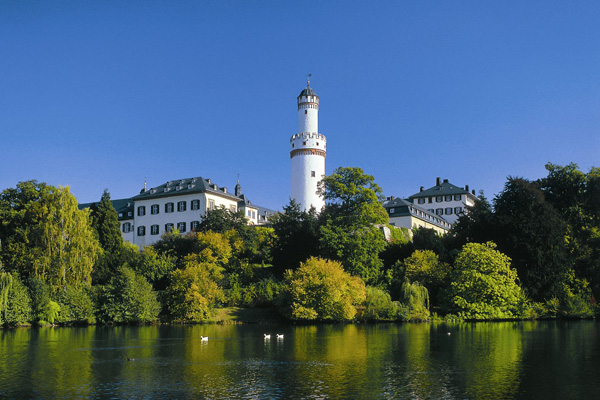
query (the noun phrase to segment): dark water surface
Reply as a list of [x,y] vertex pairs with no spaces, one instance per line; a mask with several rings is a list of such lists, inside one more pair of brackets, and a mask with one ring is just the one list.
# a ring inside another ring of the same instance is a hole
[[[592,321],[562,322],[560,321],[444,324],[382,324],[291,326],[283,325],[215,325],[124,327],[51,328],[0,330],[0,398],[204,398],[297,399],[302,398],[377,399],[399,398],[414,399],[596,399],[600,398],[600,349],[599,324]],[[263,333],[272,333],[271,340],[263,340]],[[275,333],[284,333],[284,340],[275,339]],[[200,335],[209,336],[208,342],[201,342]]]

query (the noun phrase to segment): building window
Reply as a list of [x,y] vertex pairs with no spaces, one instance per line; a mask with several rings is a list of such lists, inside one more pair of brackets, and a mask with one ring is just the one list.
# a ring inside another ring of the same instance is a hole
[[197,230],[200,224],[200,222],[198,221],[192,221],[191,224],[191,230],[195,231],[196,230]]
[[419,198],[418,200],[418,204],[424,204],[426,201],[426,199],[424,198]]
[[159,225],[152,225],[151,228],[151,235],[158,235],[159,233]]
[[443,196],[436,196],[436,202],[438,202],[438,203],[443,201]]
[[315,171],[311,171],[311,177],[316,177],[316,175]]
[[432,197],[429,197],[428,199],[428,203],[432,203]]
[[458,215],[462,213],[462,207],[456,207],[454,208],[454,212],[457,216]]
[[446,195],[445,197],[445,201],[450,202],[448,201],[452,201],[452,195]]
[[307,114],[307,110],[303,110],[305,111],[305,116]]
[[248,210],[248,217],[251,217],[251,210]]
[[138,208],[137,215],[140,216],[144,216],[145,214],[145,206],[139,206]]
[[436,210],[436,215],[443,215],[443,210],[444,212],[443,208],[439,208],[437,209]]
[[123,213],[119,213],[118,216],[118,218],[122,218],[123,217]]
[[157,204],[153,204],[151,207],[151,214],[156,215],[154,214],[159,214],[159,205]]
[[174,228],[174,224],[172,223],[168,223],[166,224],[165,225],[165,231],[166,233],[170,233],[173,229]]
[[395,210],[394,208],[390,208],[389,211],[390,214],[392,214],[396,211]]
[[122,227],[122,231],[125,233],[129,233],[131,230],[131,223],[127,222],[129,223],[124,223]]
[[145,236],[145,226],[140,226],[137,228],[137,232],[138,236]]
[[236,206],[234,205],[230,205],[230,209],[232,213],[236,213]]
[[196,199],[191,201],[191,209],[194,210],[199,210],[200,206],[200,200]]
[[456,201],[460,201],[461,199],[461,195],[459,194],[455,195],[454,196],[454,200]]
[[133,215],[132,211],[128,211],[127,214],[128,217],[131,217]]
[[256,214],[255,211],[252,211],[252,219],[255,219],[256,218]]
[[214,210],[215,208],[215,201],[213,200],[209,200],[209,210]]
[[177,228],[180,233],[186,232],[186,222],[180,222],[177,224]]
[[177,203],[178,205],[177,210],[178,208],[178,212],[182,212],[186,211],[186,203],[185,201],[181,201]]
[[452,213],[452,208],[448,207],[449,208],[445,208],[445,214],[447,215],[451,215]]
[[170,202],[165,204],[165,212],[168,213],[172,213],[174,210],[174,203]]

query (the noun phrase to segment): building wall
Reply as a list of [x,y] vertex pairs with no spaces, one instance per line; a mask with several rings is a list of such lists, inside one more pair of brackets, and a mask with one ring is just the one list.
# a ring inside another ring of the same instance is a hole
[[406,216],[396,217],[390,217],[390,224],[397,227],[402,227],[412,229],[421,227],[435,230],[440,235],[447,233],[448,229],[442,228],[427,221],[422,220],[411,215]]
[[[434,213],[442,217],[452,224],[456,222],[462,213],[466,212],[466,206],[474,206],[474,201],[468,194],[460,194],[460,200],[455,200],[455,195],[447,195],[451,196],[451,200],[447,200],[447,196],[439,196],[421,197],[423,198],[416,197],[413,199],[413,203]],[[438,214],[440,209],[442,210],[442,214]],[[458,208],[461,210],[457,214]]]

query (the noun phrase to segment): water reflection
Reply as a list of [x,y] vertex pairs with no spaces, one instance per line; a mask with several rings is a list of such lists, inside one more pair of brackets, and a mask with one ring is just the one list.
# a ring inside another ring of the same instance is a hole
[[[589,321],[574,322],[517,322],[442,324],[313,325],[307,326],[255,325],[217,325],[17,329],[0,331],[0,397],[85,398],[95,397],[142,398],[162,397],[216,398],[508,398],[594,398],[600,389],[595,367],[600,355],[597,323]],[[275,333],[284,333],[284,340],[277,340]],[[270,341],[263,338],[264,332],[272,335]],[[201,342],[200,336],[209,336],[208,342]]]

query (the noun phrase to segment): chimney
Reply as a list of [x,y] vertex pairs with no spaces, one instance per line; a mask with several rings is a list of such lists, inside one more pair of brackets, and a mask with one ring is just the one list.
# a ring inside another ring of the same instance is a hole
[[474,195],[476,194],[474,188],[472,191],[473,196]]
[[465,191],[469,192],[469,185],[467,185],[469,184],[465,185]]
[[450,181],[448,179],[444,179],[443,181],[444,183],[448,183]]
[[441,178],[439,177],[437,177],[436,180],[436,186],[439,186],[441,182]]
[[420,192],[423,192],[424,190],[424,186],[420,186]]

